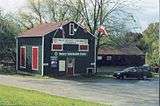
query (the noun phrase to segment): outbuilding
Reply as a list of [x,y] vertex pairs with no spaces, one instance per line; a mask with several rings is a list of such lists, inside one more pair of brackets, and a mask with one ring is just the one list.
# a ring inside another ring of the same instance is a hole
[[51,23],[44,23],[22,33],[18,36],[16,40],[17,48],[17,70],[21,71],[22,72],[26,72],[36,74],[46,75],[50,76],[57,75],[62,75],[73,76],[81,74],[94,73],[95,71],[96,66],[95,51],[95,38],[93,35],[80,25],[74,22],[53,22]]
[[104,47],[100,48],[98,52],[98,56],[97,65],[100,66],[141,66],[145,64],[145,55],[138,47],[134,46],[130,46],[130,47],[112,48],[114,47]]

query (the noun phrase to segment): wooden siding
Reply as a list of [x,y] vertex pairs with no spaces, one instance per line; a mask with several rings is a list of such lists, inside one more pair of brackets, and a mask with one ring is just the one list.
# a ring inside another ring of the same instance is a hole
[[[42,62],[42,51],[41,53],[42,49],[41,42],[41,37],[39,38],[18,38],[18,52],[20,52],[20,46],[26,46],[26,68],[21,68],[19,67],[20,63],[18,62],[18,70],[22,71],[27,72],[38,74],[41,74],[42,69],[41,71],[42,66],[41,68]],[[38,46],[39,48],[39,53],[38,51],[39,57],[38,57],[39,59],[39,64],[38,69],[37,71],[33,70],[32,69],[32,46]],[[20,56],[18,56],[18,60],[20,59]]]

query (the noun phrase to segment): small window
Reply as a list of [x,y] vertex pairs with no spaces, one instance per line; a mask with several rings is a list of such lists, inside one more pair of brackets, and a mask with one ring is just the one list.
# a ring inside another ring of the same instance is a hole
[[79,45],[79,51],[89,51],[89,49],[88,45]]
[[112,56],[107,56],[106,60],[112,60]]
[[26,47],[25,46],[21,46],[20,49],[20,67],[22,68],[26,68]]
[[52,51],[62,51],[63,49],[63,44],[54,44],[53,42],[52,47]]
[[69,35],[74,35],[74,23],[70,23],[69,26]]
[[102,60],[102,56],[98,56],[97,58],[98,60]]

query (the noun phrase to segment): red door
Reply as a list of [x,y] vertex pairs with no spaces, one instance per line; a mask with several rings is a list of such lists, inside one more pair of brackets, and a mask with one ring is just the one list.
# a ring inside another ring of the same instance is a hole
[[39,61],[38,56],[39,55],[38,52],[39,52],[38,47],[32,47],[32,70],[38,70],[38,65]]

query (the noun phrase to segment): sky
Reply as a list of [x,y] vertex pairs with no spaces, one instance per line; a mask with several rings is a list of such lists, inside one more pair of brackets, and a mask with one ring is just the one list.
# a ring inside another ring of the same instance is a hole
[[[159,0],[141,0],[137,3],[138,7],[138,10],[134,11],[133,14],[135,17],[137,21],[137,24],[140,26],[141,30],[142,31],[146,29],[149,24],[153,22],[157,22],[159,19]],[[10,12],[15,12],[22,8],[24,8],[26,5],[26,0],[0,0],[0,7]]]

